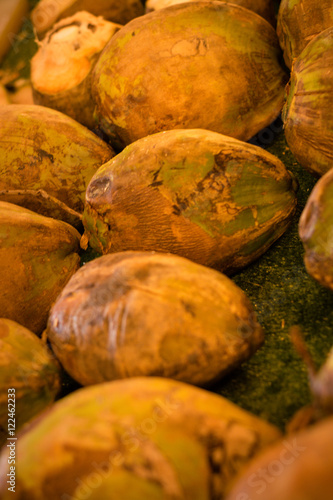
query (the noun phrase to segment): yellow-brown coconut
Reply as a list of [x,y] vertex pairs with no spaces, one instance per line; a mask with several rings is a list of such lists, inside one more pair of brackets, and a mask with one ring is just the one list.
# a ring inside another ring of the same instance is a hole
[[147,135],[165,130],[179,128],[203,128],[241,139],[248,140],[264,127],[270,124],[280,113],[284,100],[284,87],[288,77],[280,65],[280,49],[275,31],[269,23],[252,11],[230,3],[198,1],[180,4],[146,14],[132,21],[118,31],[106,46],[95,67],[92,79],[92,91],[96,106],[96,115],[104,132],[111,138],[111,143],[119,148]]
[[101,17],[97,17],[87,12],[81,11],[70,17],[64,19],[54,25],[39,44],[38,50],[31,61],[31,78],[34,102],[62,112],[89,128],[93,130],[96,124],[93,118],[94,105],[91,94],[91,72],[102,50],[113,35],[121,26],[107,21]]
[[92,384],[126,377],[159,375],[203,386],[218,380],[252,355],[263,342],[263,333],[250,302],[242,291],[228,278],[220,273],[177,256],[150,252],[122,252],[98,258],[86,264],[72,278],[57,299],[49,316],[47,334],[56,355],[70,375],[83,385]]
[[293,64],[295,60],[310,41],[325,29],[333,25],[333,7],[332,0],[281,0],[277,18],[277,32],[280,44],[283,51],[284,59],[287,66],[292,69]]
[[80,234],[70,225],[58,220],[42,216],[24,208],[5,202],[0,202],[0,274],[1,278],[0,301],[0,317],[14,320],[36,333],[40,334],[45,328],[49,311],[53,303],[71,276],[76,272],[80,265],[79,248]]
[[[255,12],[259,15],[264,18],[268,21],[274,26],[276,21],[275,22],[274,6],[272,0],[224,0],[228,3],[233,3],[239,5]],[[157,10],[181,3],[192,1],[193,2],[199,0],[147,0],[145,4],[146,12],[148,13],[152,11]],[[212,0],[205,0],[210,1]]]
[[[77,500],[85,498],[92,500],[205,500],[222,499],[232,479],[252,457],[279,438],[280,433],[276,427],[243,410],[222,397],[183,383],[167,379],[144,377],[101,384],[81,389],[57,402],[50,411],[32,425],[18,438],[16,459],[17,467],[15,500]],[[2,500],[12,500],[13,494],[8,488],[7,480],[9,451],[4,447],[0,457],[0,495]]]
[[29,420],[39,413],[53,402],[60,388],[60,366],[44,341],[37,337],[34,333],[12,320],[0,318],[0,446],[6,442],[8,437],[16,437],[16,432]]

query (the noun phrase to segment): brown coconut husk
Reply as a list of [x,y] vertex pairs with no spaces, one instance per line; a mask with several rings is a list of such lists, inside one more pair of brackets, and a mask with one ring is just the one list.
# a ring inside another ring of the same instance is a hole
[[106,21],[101,17],[96,17],[87,12],[82,11],[57,23],[47,34],[43,41],[39,43],[39,49],[31,61],[31,77],[34,103],[55,109],[64,113],[91,129],[96,125],[93,117],[94,105],[91,94],[91,74],[100,53],[113,35],[120,29],[120,25]]

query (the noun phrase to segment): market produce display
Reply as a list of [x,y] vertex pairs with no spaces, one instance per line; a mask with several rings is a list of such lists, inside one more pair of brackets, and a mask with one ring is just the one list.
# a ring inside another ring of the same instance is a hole
[[[275,8],[275,16],[263,18],[247,6],[213,0],[190,1],[166,6],[156,0],[101,1],[29,0],[29,13],[10,8],[6,11],[13,33],[0,25],[0,93],[0,403],[0,499],[59,500],[189,500],[332,499],[331,455],[333,308],[331,261],[330,161],[332,156],[332,3],[291,0],[257,3],[255,8]],[[61,112],[51,99],[40,103],[36,82],[61,89]],[[111,31],[99,38],[99,27],[112,27]],[[41,53],[52,44],[52,59]]]

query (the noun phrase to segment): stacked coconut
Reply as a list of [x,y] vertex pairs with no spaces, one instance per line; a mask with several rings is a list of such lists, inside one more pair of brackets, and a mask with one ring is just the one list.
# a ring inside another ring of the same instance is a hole
[[[1,380],[1,402],[7,399],[8,383],[17,395],[17,411],[29,419],[55,399],[63,369],[80,385],[86,386],[65,397],[23,429],[15,446],[17,470],[10,463],[12,448],[4,446],[0,459],[0,498],[8,499],[14,490],[18,499],[180,499],[224,499],[246,464],[282,435],[274,426],[246,412],[221,397],[194,386],[209,387],[251,356],[262,344],[264,336],[253,307],[243,291],[228,276],[257,260],[284,232],[295,214],[297,182],[279,159],[247,141],[278,117],[283,107],[287,140],[298,132],[297,99],[307,98],[306,64],[311,57],[311,48],[324,50],[323,65],[329,53],[329,29],[314,38],[293,63],[288,99],[285,104],[285,86],[290,75],[283,65],[271,2],[168,2],[129,0],[125,2],[41,0],[32,13],[39,48],[30,65],[35,105],[4,105],[0,109],[1,194],[0,216],[3,289],[0,302],[0,341],[4,355],[1,364],[8,367],[9,352],[12,365],[23,367],[20,377]],[[266,452],[283,458],[288,468],[310,443],[333,425],[328,421],[300,439],[299,446],[287,440]],[[329,65],[320,75],[311,58],[310,69],[317,72],[310,92],[325,102]],[[297,35],[282,36],[283,1],[278,15],[278,31],[283,49]],[[95,250],[95,258],[80,268],[80,245]],[[33,384],[30,380],[31,360],[28,335],[37,339]],[[322,469],[323,482],[321,499],[332,486],[329,465]],[[276,469],[271,468],[263,485],[273,488]],[[319,127],[328,122],[330,107],[323,105]],[[309,451],[299,463],[295,475],[313,459]],[[8,415],[6,406],[0,422],[5,436]],[[320,437],[317,450],[325,450],[331,443]],[[243,486],[237,486],[230,498],[242,498]],[[257,490],[250,489],[244,498],[256,498]],[[20,337],[24,348],[13,352]],[[296,499],[298,489],[285,490]],[[293,10],[302,2],[287,2]],[[296,58],[295,51],[284,60]],[[304,113],[313,117],[315,110]]]

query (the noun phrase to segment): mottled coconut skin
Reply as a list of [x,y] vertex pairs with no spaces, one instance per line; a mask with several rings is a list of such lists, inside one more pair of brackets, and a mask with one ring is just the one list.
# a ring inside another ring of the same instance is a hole
[[[50,411],[37,421],[20,436],[17,443],[16,499],[42,500],[77,499],[82,498],[83,492],[91,500],[114,498],[125,500],[207,500],[223,498],[228,485],[237,472],[258,452],[279,438],[281,434],[277,428],[241,409],[222,397],[186,384],[166,379],[143,377],[97,385],[79,390],[57,402]],[[7,490],[6,477],[8,468],[6,448],[0,457],[0,493],[2,500],[12,499],[12,493]]]
[[333,209],[332,205],[333,195],[333,171],[331,169],[319,179],[312,191],[307,201],[299,222],[299,234],[304,246],[305,252],[304,260],[307,271],[311,276],[324,286],[333,290]]
[[174,255],[149,252],[125,252],[104,256],[86,264],[73,277],[56,300],[48,321],[47,334],[56,355],[70,375],[83,385],[98,383],[119,378],[138,376],[163,376],[202,386],[218,380],[252,355],[263,342],[264,337],[251,303],[243,292],[229,278],[215,271]]
[[15,322],[8,319],[0,318],[0,448],[10,436],[8,430],[19,431],[23,424],[43,410],[53,402],[60,388],[60,367],[45,342],[38,338],[34,333]]
[[103,141],[84,126],[59,111],[36,105],[11,105],[0,106],[0,155],[1,159],[0,170],[0,191],[17,190],[44,190],[49,195],[63,202],[72,210],[81,213],[83,210],[86,188],[92,176],[100,166],[114,156],[114,151]]
[[133,20],[116,33],[105,48],[95,67],[92,79],[92,91],[96,106],[96,115],[103,130],[118,149],[138,139],[159,131],[178,128],[204,128],[244,140],[248,140],[264,127],[270,124],[280,113],[284,99],[284,87],[288,78],[280,63],[280,49],[275,31],[271,25],[261,17],[245,8],[230,3],[198,1],[176,5],[150,13]]
[[229,274],[245,266],[260,256],[284,232],[291,220],[296,206],[296,185],[294,179],[277,158],[260,148],[216,133],[204,130],[171,130],[144,138],[130,145],[96,172],[87,189],[83,222],[85,229],[83,244],[88,240],[91,246],[102,254],[127,250],[144,250],[175,253],[198,263],[216,268]]
[[[264,18],[274,26],[276,23],[273,1],[269,0],[226,0],[226,3],[230,2],[239,5],[255,12],[259,15]],[[184,3],[184,0],[152,0],[147,0],[145,4],[146,12],[148,13],[152,11],[157,10],[168,7],[175,4]],[[197,0],[185,0],[186,1],[199,1]],[[212,0],[205,0],[210,1]]]
[[55,0],[41,0],[32,11],[31,18],[35,29],[39,37],[43,37],[48,30],[58,21],[73,15],[80,11],[86,11],[96,16],[100,16],[109,21],[123,25],[127,23],[132,19],[136,17],[144,14],[144,8],[141,0]]
[[287,98],[282,115],[286,140],[293,154],[302,166],[315,175],[320,176],[332,168],[333,162],[333,69],[333,26],[322,32],[309,43],[295,61],[291,75],[290,83],[287,89]]
[[311,0],[281,0],[277,18],[277,32],[280,44],[283,51],[284,59],[287,66],[292,69],[295,60],[310,41],[321,32],[332,25],[333,15],[333,5],[331,0],[323,0],[319,1]]
[[50,308],[57,297],[70,278],[78,270],[80,263],[79,248],[80,234],[70,225],[58,220],[42,216],[24,208],[5,202],[0,202],[0,229],[1,233],[0,252],[0,274],[1,278],[0,299],[0,317],[14,320],[37,334],[41,334],[45,327]]
[[333,416],[319,423],[314,425],[307,429],[293,434],[265,450],[249,464],[245,471],[241,474],[229,495],[227,495],[226,500],[282,500],[293,500],[297,499],[316,500],[331,500],[333,488]]

